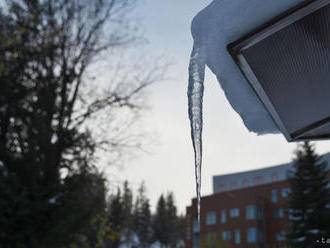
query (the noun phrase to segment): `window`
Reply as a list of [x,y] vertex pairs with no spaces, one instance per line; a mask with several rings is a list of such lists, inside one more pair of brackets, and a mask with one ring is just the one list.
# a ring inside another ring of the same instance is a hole
[[240,244],[241,241],[240,236],[240,230],[236,230],[234,231],[235,235],[235,244]]
[[222,210],[221,213],[221,221],[222,225],[224,223],[226,223],[226,210]]
[[239,209],[237,208],[234,208],[230,209],[230,217],[233,218],[240,216],[239,215]]
[[282,241],[286,240],[286,235],[284,231],[279,231],[281,232],[276,232],[275,237],[277,242],[278,241]]
[[256,228],[249,228],[247,231],[247,242],[250,243],[255,243],[257,240],[257,232]]
[[288,196],[291,191],[291,189],[289,188],[283,188],[281,192],[282,197],[284,198],[288,197]]
[[284,217],[284,213],[283,208],[278,208],[280,209],[275,210],[273,214],[273,217],[276,218],[283,218]]
[[248,205],[250,206],[246,206],[246,219],[250,220],[251,219],[257,219],[261,218],[261,211],[257,206],[253,205]]
[[277,202],[277,190],[272,190],[272,202],[275,203]]
[[227,241],[231,239],[231,232],[229,231],[225,231],[223,232],[222,233],[222,240]]
[[212,211],[213,212],[207,212],[206,217],[206,225],[212,225],[216,224],[216,212]]
[[247,242],[250,243],[254,243],[261,242],[262,240],[262,235],[260,230],[256,228],[251,228],[247,229]]
[[282,218],[284,217],[284,213],[283,208],[279,208],[278,211],[278,215],[281,219]]

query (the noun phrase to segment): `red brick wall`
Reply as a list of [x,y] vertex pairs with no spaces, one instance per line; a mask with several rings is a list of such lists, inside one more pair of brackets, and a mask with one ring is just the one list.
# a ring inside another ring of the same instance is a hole
[[[290,186],[289,185],[288,181],[278,182],[226,192],[218,193],[203,197],[201,201],[201,235],[211,232],[231,231],[231,239],[226,247],[242,247],[246,248],[259,247],[276,247],[281,243],[275,240],[275,237],[276,232],[284,230],[287,228],[286,220],[288,215],[284,212],[284,218],[278,219],[274,218],[273,214],[275,210],[281,207],[284,207],[288,198],[282,197],[281,190]],[[186,236],[186,248],[193,248],[193,219],[197,216],[196,203],[196,199],[192,199],[192,205],[186,208],[188,225]],[[257,244],[255,243],[251,244],[247,243],[247,229],[253,227],[258,228],[264,232],[264,243]],[[249,220],[246,219],[246,205],[256,205],[261,208],[265,218]],[[216,211],[216,225],[206,225],[206,213],[210,211]],[[234,229],[240,229],[241,243],[238,245],[234,243]],[[228,215],[231,208],[239,208],[239,217],[232,218]],[[223,225],[220,220],[222,209],[226,209],[226,215],[227,221]],[[273,189],[277,190],[277,203],[272,203],[272,191]]]

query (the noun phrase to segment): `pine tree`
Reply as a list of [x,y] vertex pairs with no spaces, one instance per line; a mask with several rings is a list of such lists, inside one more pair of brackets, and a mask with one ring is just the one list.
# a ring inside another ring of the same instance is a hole
[[146,190],[143,181],[139,189],[139,193],[136,200],[134,208],[134,230],[138,237],[140,242],[141,247],[146,248],[144,247],[149,247],[151,243],[151,237],[152,233],[151,228],[151,215],[149,201],[145,195]]
[[175,247],[178,242],[180,237],[179,236],[180,232],[179,231],[179,220],[177,214],[177,209],[174,202],[174,198],[173,193],[168,193],[166,197],[166,213],[167,217],[168,233],[168,243],[170,247]]
[[329,205],[330,201],[329,192],[327,188],[328,183],[327,174],[327,162],[321,162],[321,158],[316,154],[313,146],[310,143],[306,142],[297,148],[296,154],[296,158],[294,162],[294,169],[290,181],[292,192],[290,195],[289,208],[289,212],[290,232],[288,236],[289,242],[293,247],[302,248],[308,247],[319,240],[323,237],[329,237],[330,233]]
[[115,248],[119,247],[122,228],[122,224],[124,221],[124,212],[123,208],[122,197],[120,189],[118,187],[117,194],[113,196],[111,196],[109,203],[109,224],[111,229],[113,230],[114,234],[111,238],[111,240],[107,242],[107,247]]
[[149,247],[152,242],[152,228],[151,223],[152,225],[151,218],[151,214],[149,200],[147,199],[142,203],[141,210],[141,227],[144,227],[144,230],[141,228],[138,233],[141,244],[143,248]]
[[123,194],[122,198],[123,212],[123,217],[122,230],[123,242],[128,245],[131,244],[133,236],[134,223],[133,214],[133,195],[132,191],[129,187],[129,185],[127,181],[125,181],[123,185]]
[[160,242],[163,246],[168,247],[175,247],[179,241],[180,237],[180,230],[179,219],[177,215],[177,209],[175,205],[174,200],[173,193],[169,193],[165,198],[162,194],[158,201],[156,213],[153,226],[154,234],[154,240]]
[[166,202],[163,193],[158,200],[156,212],[153,224],[154,237],[154,241],[158,241],[161,245],[166,246],[168,245],[168,241],[169,227],[167,220]]

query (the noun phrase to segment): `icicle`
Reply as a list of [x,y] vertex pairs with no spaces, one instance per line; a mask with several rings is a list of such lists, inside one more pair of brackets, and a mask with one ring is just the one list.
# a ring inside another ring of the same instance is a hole
[[197,46],[194,45],[190,60],[189,71],[188,99],[189,109],[189,116],[191,128],[191,134],[192,140],[195,156],[195,169],[196,185],[197,201],[198,221],[200,224],[200,212],[201,190],[201,177],[202,155],[202,127],[203,123],[202,114],[202,108],[204,87],[205,61],[205,53],[203,47]]

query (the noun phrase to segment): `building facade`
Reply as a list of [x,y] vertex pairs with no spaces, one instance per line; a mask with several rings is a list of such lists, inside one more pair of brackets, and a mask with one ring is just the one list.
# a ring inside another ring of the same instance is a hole
[[[288,219],[290,215],[287,211],[288,195],[291,190],[288,179],[293,168],[292,163],[288,163],[263,169],[213,177],[213,194],[203,197],[201,201],[201,222],[199,227],[197,219],[197,212],[196,199],[193,199],[191,205],[186,208],[186,216],[187,224],[185,248],[206,247],[228,248],[241,247],[247,248],[266,247],[285,247],[285,236],[288,231]],[[324,155],[323,159],[329,161],[330,157],[330,153]]]

